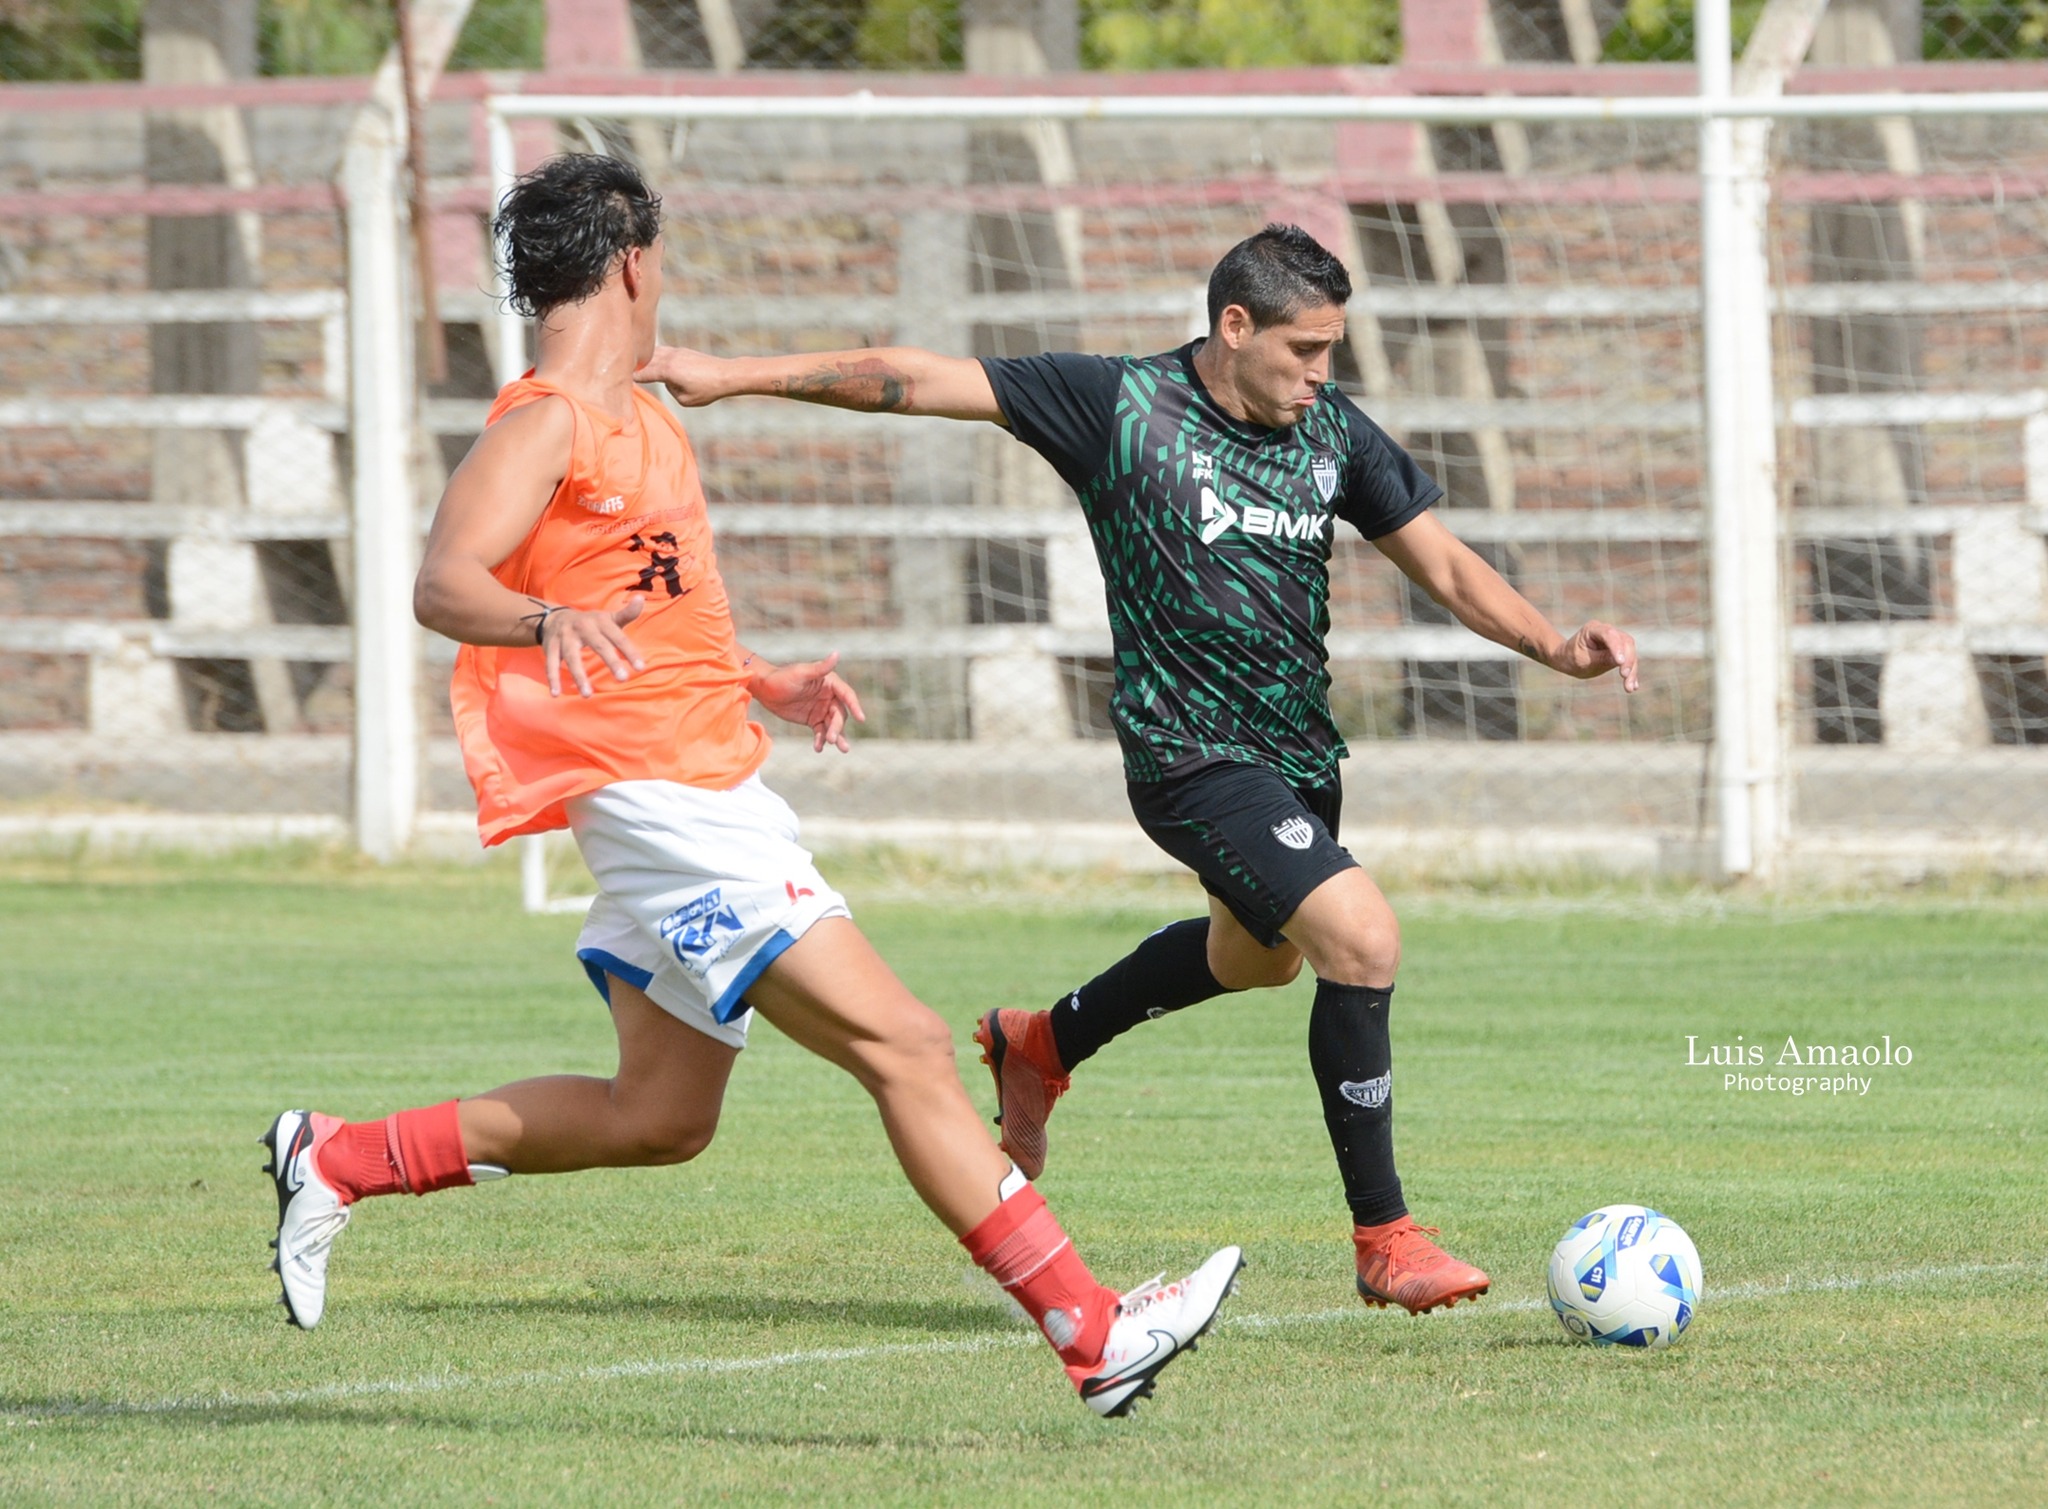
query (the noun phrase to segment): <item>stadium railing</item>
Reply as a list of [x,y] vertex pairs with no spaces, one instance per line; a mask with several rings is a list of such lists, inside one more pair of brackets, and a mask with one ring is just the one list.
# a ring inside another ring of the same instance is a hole
[[[1357,567],[1357,548],[1341,546],[1331,647],[1364,847],[1447,863],[1591,865],[1765,874],[1809,863],[2048,868],[2048,617],[2042,606],[2048,491],[2048,376],[2035,353],[2048,282],[2018,210],[2048,177],[2037,69],[1951,66],[1802,74],[1788,97],[1704,102],[1679,69],[1500,69],[1435,86],[1520,88],[1522,97],[1373,94],[1388,78],[1335,70],[1299,93],[1174,95],[1160,78],[1105,96],[1101,77],[982,87],[929,79],[848,94],[832,81],[641,79],[478,104],[469,175],[436,182],[442,210],[475,217],[509,173],[561,142],[637,154],[669,197],[682,269],[666,334],[716,350],[909,340],[955,350],[1162,349],[1196,329],[1207,261],[1264,217],[1297,218],[1341,248],[1356,272],[1345,382],[1451,486],[1447,518],[1564,624],[1598,612],[1637,629],[1659,689],[1632,711],[1606,688],[1558,688]],[[898,840],[1003,854],[1134,857],[1101,714],[1109,645],[1090,548],[1070,499],[1034,461],[933,423],[733,403],[685,417],[706,459],[717,525],[749,640],[775,656],[838,649],[878,684],[881,734],[844,767],[780,759],[773,774],[826,841]],[[117,667],[194,657],[297,664],[362,656],[362,637],[337,624],[205,624],[175,610],[117,628],[42,615],[0,621],[0,644],[92,659],[96,706],[120,700]],[[354,539],[343,509],[188,508],[33,502],[0,513],[14,537],[156,532],[192,563],[210,540]],[[347,427],[334,376],[320,395],[273,399],[37,395],[0,408],[0,425],[251,428],[280,412],[331,435]],[[385,760],[354,758],[358,831],[373,853],[402,847],[411,822],[403,716],[448,650],[387,659]],[[77,300],[78,319],[306,318],[328,332],[372,304],[359,296],[186,293]],[[442,318],[474,326],[500,378],[525,350],[481,289],[443,284]],[[1704,122],[1770,121],[1769,153],[1702,175]],[[386,288],[405,288],[395,149],[386,144],[348,199],[389,195]],[[1702,257],[1698,204],[1748,184],[1742,244]],[[483,396],[421,404],[422,428],[459,443],[481,423]],[[1728,335],[1701,319],[1703,268],[1711,302],[1750,321],[1747,354],[1713,382]],[[384,369],[360,399],[409,391],[402,318]],[[429,811],[448,788],[445,737],[425,735]],[[1766,454],[1714,460],[1715,436],[1745,426]],[[59,307],[14,294],[0,319],[49,321]],[[385,548],[383,575],[409,576],[405,551]],[[1870,247],[1825,249],[1860,226]]]

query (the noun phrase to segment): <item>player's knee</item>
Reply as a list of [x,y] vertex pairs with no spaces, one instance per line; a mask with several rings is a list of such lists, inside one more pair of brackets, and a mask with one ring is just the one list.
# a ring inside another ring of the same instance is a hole
[[700,1115],[678,1115],[667,1118],[644,1122],[637,1126],[634,1133],[640,1162],[646,1166],[667,1166],[690,1161],[707,1149],[713,1140],[718,1125],[715,1117],[707,1118]]
[[1383,986],[1393,982],[1401,960],[1401,941],[1398,923],[1389,911],[1375,915],[1360,915],[1343,935],[1326,946],[1317,962],[1319,976],[1337,983]]
[[1235,991],[1283,986],[1292,982],[1299,974],[1303,962],[1300,953],[1290,948],[1262,949],[1211,956],[1209,963],[1212,975],[1225,989]]
[[1282,986],[1292,983],[1299,975],[1303,967],[1303,959],[1298,951],[1286,950],[1269,953],[1266,976],[1260,983],[1266,986]]

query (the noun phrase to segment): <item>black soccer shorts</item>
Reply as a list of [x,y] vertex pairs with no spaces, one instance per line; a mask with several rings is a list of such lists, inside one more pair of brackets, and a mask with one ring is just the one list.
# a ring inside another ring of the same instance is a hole
[[1132,809],[1145,833],[1164,851],[1194,871],[1208,892],[1219,898],[1255,938],[1270,949],[1283,941],[1282,927],[1317,886],[1358,862],[1337,841],[1342,799],[1341,782],[1297,789],[1267,766],[1220,764],[1149,783],[1126,783]]

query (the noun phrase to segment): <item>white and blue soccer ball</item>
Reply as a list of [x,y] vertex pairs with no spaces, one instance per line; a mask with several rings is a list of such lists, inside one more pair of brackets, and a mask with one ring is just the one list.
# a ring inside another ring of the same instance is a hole
[[1695,1246],[1679,1224],[1657,1211],[1633,1204],[1615,1204],[1593,1211],[1574,1223],[1556,1245],[1547,1268],[1550,1304],[1568,1335],[1593,1344],[1662,1349],[1678,1339],[1691,1323],[1702,1294],[1702,1269]]

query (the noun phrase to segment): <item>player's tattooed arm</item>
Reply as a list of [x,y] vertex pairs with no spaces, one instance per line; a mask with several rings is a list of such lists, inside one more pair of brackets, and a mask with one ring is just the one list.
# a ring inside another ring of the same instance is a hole
[[771,394],[855,410],[877,412],[906,412],[912,408],[916,390],[915,378],[883,358],[868,357],[851,359],[829,358],[806,371],[770,379]]
[[682,407],[704,406],[729,397],[750,395],[782,397],[845,409],[1004,422],[984,367],[977,361],[908,347],[882,348],[762,358],[719,358],[685,348],[661,346],[634,375],[641,382],[662,382]]

